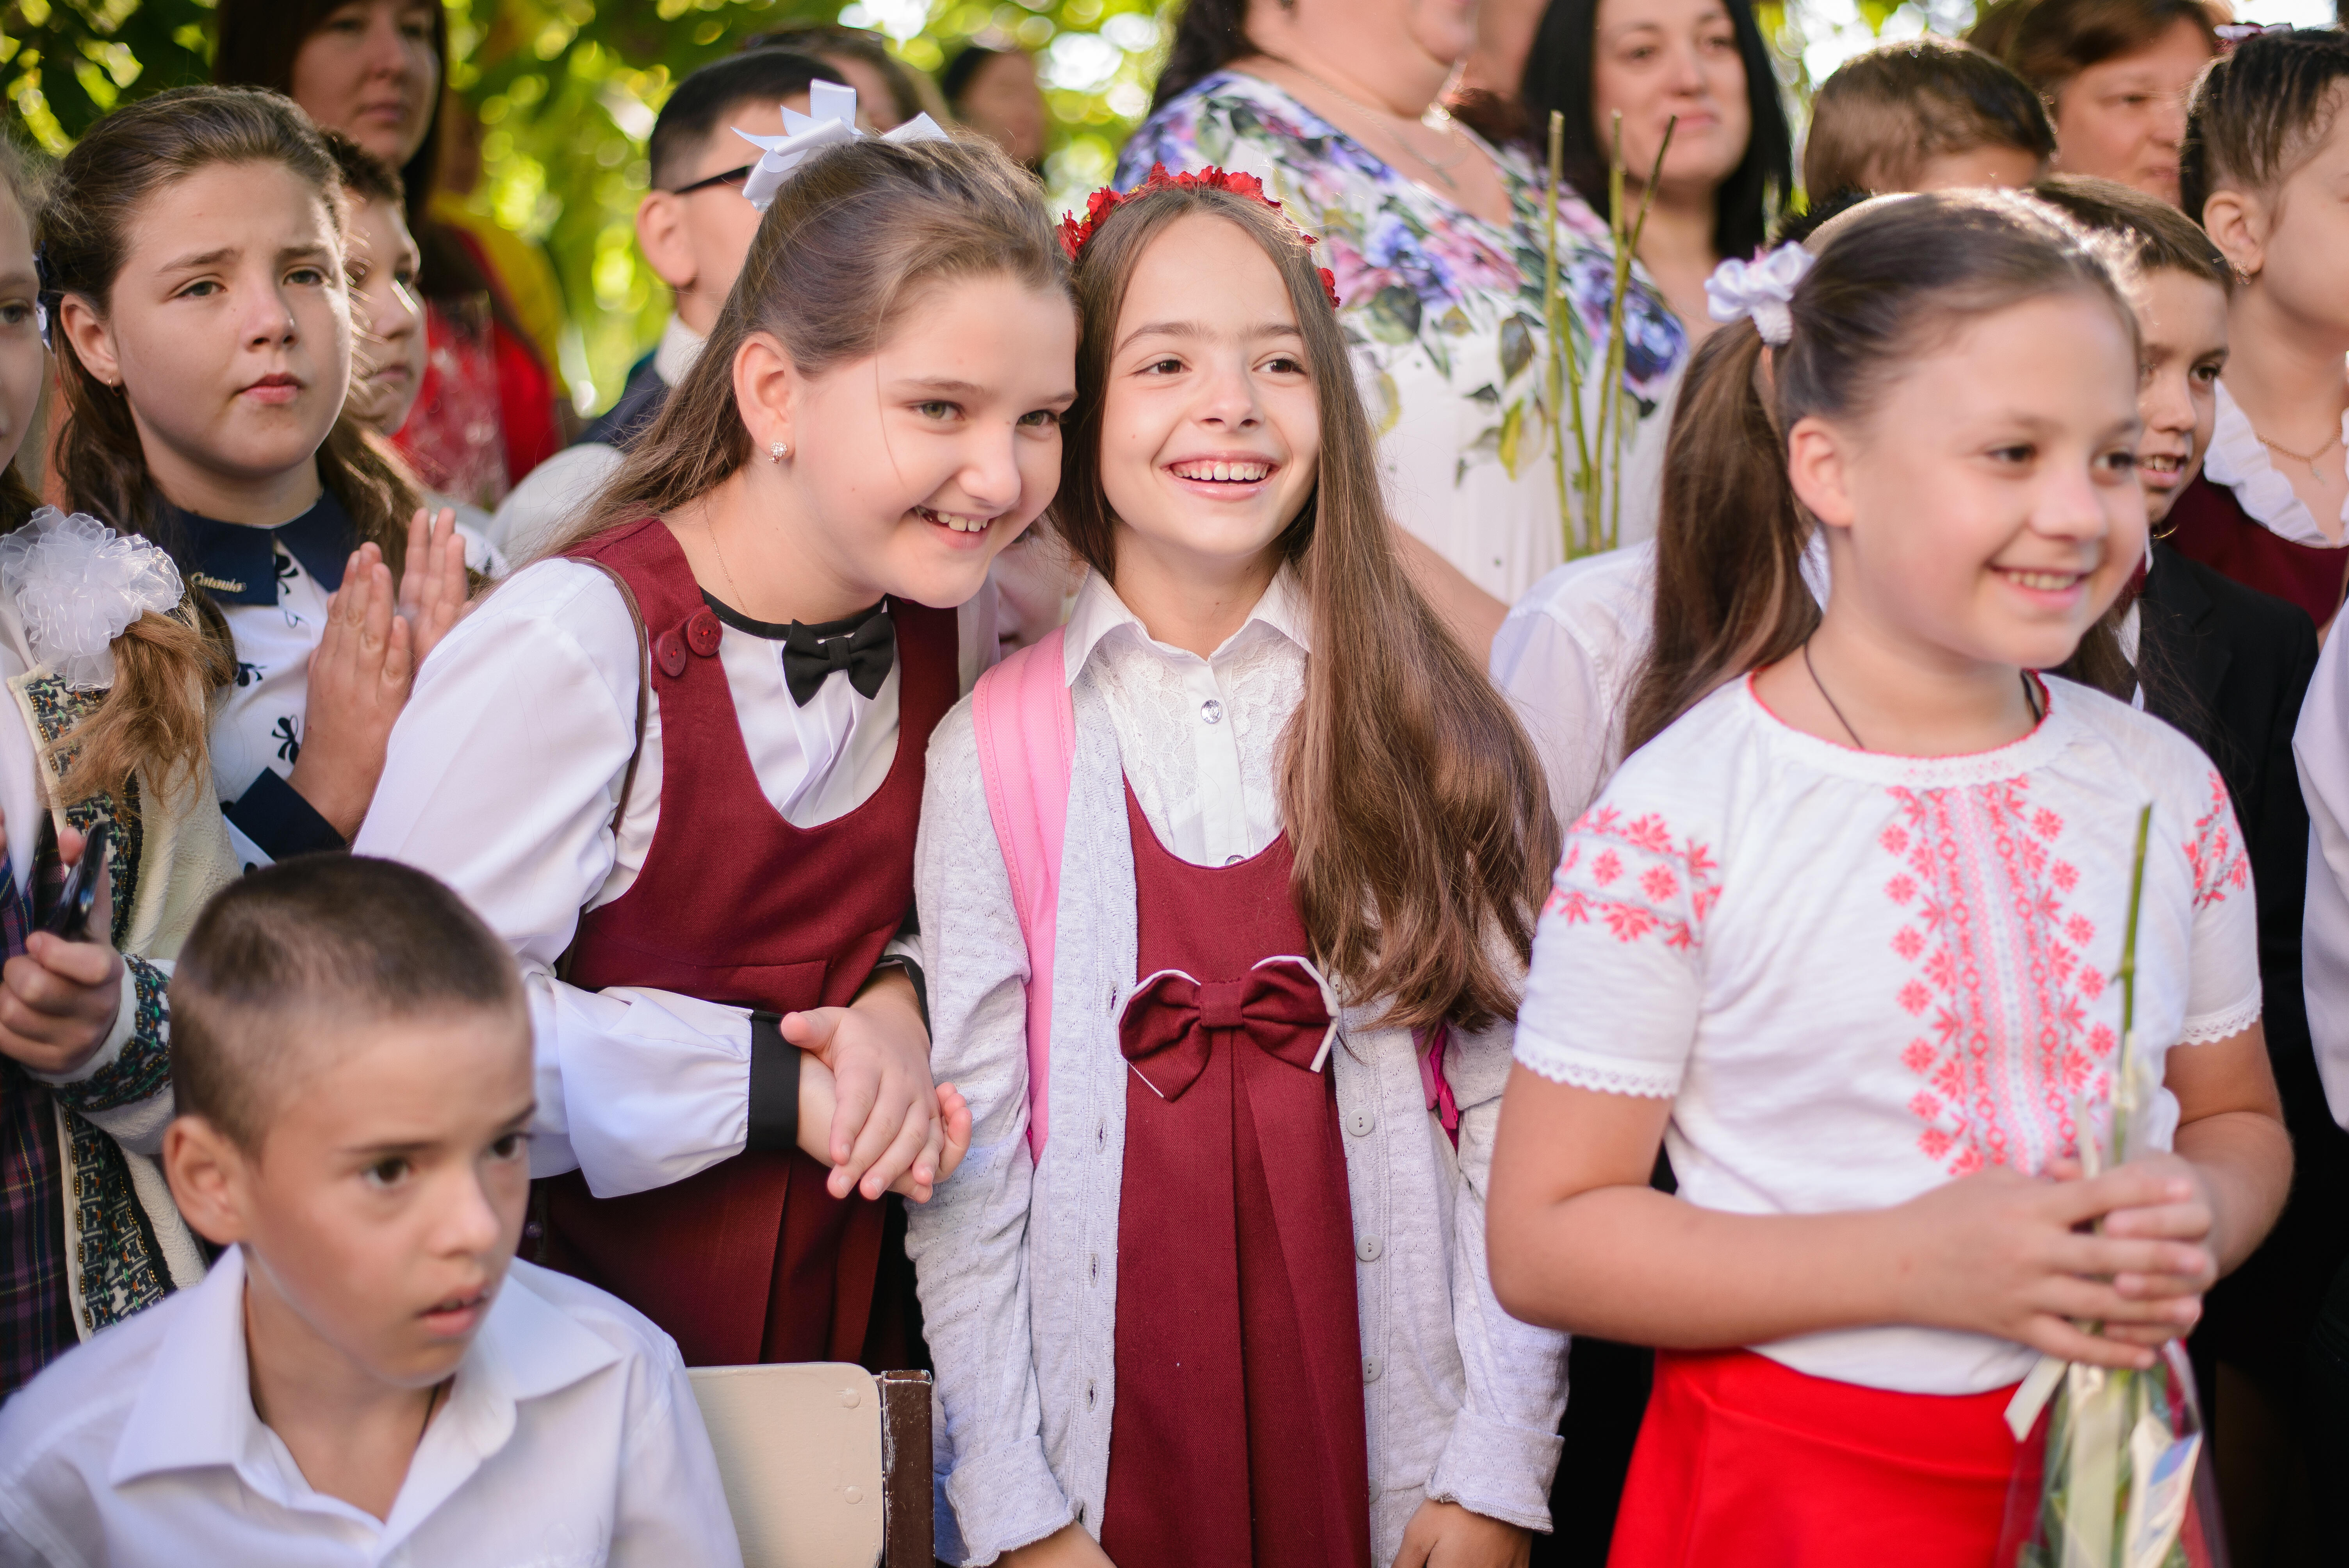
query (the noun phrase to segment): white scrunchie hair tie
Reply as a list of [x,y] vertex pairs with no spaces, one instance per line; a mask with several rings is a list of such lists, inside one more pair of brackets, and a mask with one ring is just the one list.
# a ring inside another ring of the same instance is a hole
[[1799,243],[1789,243],[1752,263],[1733,259],[1723,262],[1707,280],[1708,314],[1715,322],[1726,324],[1751,316],[1763,340],[1773,346],[1785,345],[1793,335],[1790,303],[1798,284],[1815,263],[1816,258]]
[[[764,153],[746,181],[743,194],[760,212],[766,211],[787,176],[810,155],[824,148],[863,139],[865,134],[856,128],[856,93],[853,88],[817,80],[810,85],[810,114],[802,114],[787,107],[781,109],[786,133],[779,137],[756,135],[735,128],[735,133]],[[897,143],[951,140],[951,137],[925,112],[884,135],[881,139]]]
[[145,612],[169,612],[181,603],[184,590],[180,572],[166,552],[143,538],[120,535],[96,518],[45,506],[36,511],[28,523],[0,539],[0,589],[14,600],[35,660],[78,690],[110,687],[116,673],[110,643]]

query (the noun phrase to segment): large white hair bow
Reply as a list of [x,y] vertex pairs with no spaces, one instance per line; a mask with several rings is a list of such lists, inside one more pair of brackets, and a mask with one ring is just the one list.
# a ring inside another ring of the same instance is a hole
[[1705,283],[1710,317],[1724,325],[1751,315],[1764,342],[1782,346],[1792,337],[1792,321],[1789,304],[1798,284],[1815,263],[1816,257],[1799,243],[1789,243],[1750,263],[1733,258],[1722,263]]
[[13,598],[36,660],[77,689],[110,687],[116,674],[110,643],[145,612],[169,612],[181,601],[184,587],[177,566],[160,548],[142,538],[120,535],[96,518],[45,506],[36,511],[28,523],[0,539],[0,588]]
[[[786,133],[778,137],[755,135],[735,127],[735,133],[764,153],[745,182],[744,195],[758,211],[766,211],[787,176],[810,155],[824,148],[861,139],[864,134],[855,127],[857,96],[854,88],[817,80],[810,85],[810,114],[802,114],[787,107],[781,110]],[[949,135],[925,112],[886,133],[881,139],[897,143],[951,140]]]

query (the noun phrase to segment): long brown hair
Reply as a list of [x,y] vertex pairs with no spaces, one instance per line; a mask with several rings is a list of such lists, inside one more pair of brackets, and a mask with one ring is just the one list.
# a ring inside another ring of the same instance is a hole
[[554,556],[612,526],[671,512],[716,488],[750,458],[750,435],[734,403],[733,361],[747,337],[763,331],[777,339],[801,374],[813,376],[876,353],[927,285],[946,279],[1002,274],[1039,291],[1066,293],[1069,272],[1037,183],[990,142],[974,138],[945,142],[858,141],[820,152],[790,175],[761,221],[740,276],[695,364],[590,506],[541,552]]
[[1140,257],[1172,222],[1198,212],[1233,222],[1265,251],[1286,282],[1319,402],[1319,459],[1315,491],[1276,544],[1300,581],[1313,627],[1306,694],[1281,738],[1280,807],[1296,861],[1290,888],[1320,961],[1355,999],[1384,999],[1384,1023],[1419,1027],[1447,1019],[1471,1028],[1514,1014],[1520,987],[1495,938],[1524,962],[1558,846],[1537,758],[1507,705],[1407,576],[1381,494],[1373,435],[1355,387],[1348,348],[1305,242],[1288,222],[1257,201],[1220,190],[1176,188],[1132,197],[1102,221],[1074,269],[1083,323],[1078,358],[1079,401],[1068,426],[1053,524],[1080,559],[1113,582],[1116,522],[1101,486],[1103,393],[1124,294]]
[[[221,613],[191,579],[187,542],[153,480],[125,391],[97,379],[61,331],[53,335],[64,418],[55,447],[56,470],[72,507],[94,513],[121,531],[146,535],[171,553],[191,583],[187,617],[146,615],[117,643],[117,680],[101,709],[71,737],[77,754],[64,789],[73,799],[119,781],[142,757],[177,767],[202,759],[202,692],[233,676],[233,643]],[[139,209],[153,193],[209,166],[276,163],[316,188],[339,235],[345,216],[336,168],[314,126],[295,105],[277,95],[251,89],[195,87],[159,94],[110,114],[94,124],[57,169],[36,223],[49,309],[65,294],[78,295],[102,316],[130,246],[130,230]],[[404,565],[408,522],[419,500],[400,465],[347,416],[338,417],[316,457],[322,482],[345,506],[361,540],[376,542],[396,577]]]
[[[1800,562],[1814,524],[1795,496],[1787,473],[1785,433],[1803,418],[1856,418],[1939,331],[2027,300],[2076,290],[2106,303],[2137,343],[2137,320],[2122,284],[2129,264],[2120,246],[2032,197],[1995,192],[1944,192],[1884,200],[1843,218],[1792,298],[1792,339],[1774,351],[1764,390],[1762,339],[1751,320],[1716,330],[1692,359],[1669,435],[1659,527],[1652,644],[1627,704],[1625,751],[1636,750],[1727,679],[1794,655],[1819,624],[1819,605],[1801,583]],[[2109,668],[2102,648],[2085,653],[2089,669]],[[2082,640],[2112,638],[2112,627],[2102,620]]]

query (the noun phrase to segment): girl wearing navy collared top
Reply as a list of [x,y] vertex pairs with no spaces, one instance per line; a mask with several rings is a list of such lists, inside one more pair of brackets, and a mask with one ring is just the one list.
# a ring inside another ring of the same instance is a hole
[[67,416],[57,444],[57,473],[72,506],[158,542],[178,561],[199,608],[207,678],[226,691],[211,721],[212,768],[240,858],[247,863],[343,845],[363,818],[414,668],[453,621],[466,593],[463,551],[449,512],[429,524],[406,476],[342,413],[351,369],[351,322],[343,264],[345,215],[336,167],[313,125],[285,98],[247,89],[192,88],[162,94],[101,119],[64,161],[39,224],[46,291]]
[[781,181],[702,354],[585,517],[478,606],[420,678],[356,850],[430,868],[459,890],[517,953],[539,1017],[539,1260],[613,1291],[672,1334],[689,1365],[829,1359],[905,1366],[885,1191],[926,1199],[968,1141],[958,1099],[932,1085],[917,975],[904,955],[927,737],[994,645],[989,628],[956,610],[981,592],[991,557],[1042,511],[1059,479],[1059,416],[1074,397],[1075,323],[1063,261],[1033,181],[987,143],[858,141],[819,83],[817,137],[844,141],[781,170]]

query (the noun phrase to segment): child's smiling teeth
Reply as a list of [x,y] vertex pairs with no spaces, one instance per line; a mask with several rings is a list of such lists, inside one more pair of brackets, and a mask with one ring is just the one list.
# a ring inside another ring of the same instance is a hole
[[2039,572],[2002,569],[2011,581],[2019,586],[2029,590],[2044,592],[2060,592],[2069,590],[2082,581],[2084,574],[2072,573]]
[[926,507],[917,507],[916,511],[928,521],[958,532],[977,533],[985,531],[991,523],[990,518],[948,513]]
[[1195,480],[1224,482],[1257,482],[1268,477],[1272,466],[1265,462],[1197,460],[1170,465],[1171,471],[1179,477]]

